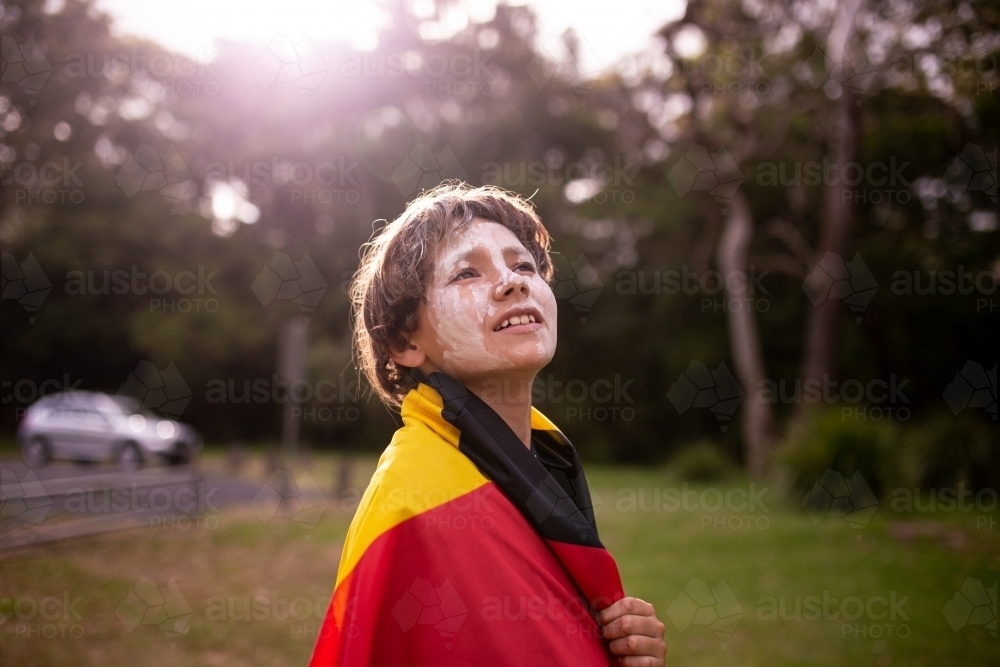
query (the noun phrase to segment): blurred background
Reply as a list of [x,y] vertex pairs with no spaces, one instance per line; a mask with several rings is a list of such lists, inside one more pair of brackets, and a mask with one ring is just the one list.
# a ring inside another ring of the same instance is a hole
[[398,418],[375,399],[351,362],[348,286],[362,244],[422,190],[449,179],[499,186],[531,198],[553,237],[560,338],[556,358],[536,380],[535,404],[566,432],[588,464],[603,539],[620,564],[628,593],[653,601],[667,627],[670,662],[678,664],[995,664],[997,657],[998,510],[997,345],[1000,322],[997,162],[1000,11],[995,3],[849,0],[623,2],[386,0],[347,2],[171,2],[42,0],[0,3],[0,329],[2,513],[0,541],[0,663],[305,664],[326,608],[346,526]]

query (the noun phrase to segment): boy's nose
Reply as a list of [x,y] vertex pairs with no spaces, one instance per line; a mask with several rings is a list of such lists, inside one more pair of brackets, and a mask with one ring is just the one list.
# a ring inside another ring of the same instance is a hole
[[526,277],[514,271],[504,270],[500,275],[495,293],[495,297],[500,298],[509,297],[516,291],[520,291],[525,295],[529,295],[529,289]]

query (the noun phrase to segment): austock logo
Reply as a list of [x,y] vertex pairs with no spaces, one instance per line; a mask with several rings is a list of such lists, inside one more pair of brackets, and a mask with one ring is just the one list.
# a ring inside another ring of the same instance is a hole
[[[553,517],[570,517],[578,513],[578,505],[572,497],[568,496],[565,489],[550,473],[541,483],[536,485],[531,495],[526,502],[526,507],[536,521],[541,524]],[[599,513],[604,503],[596,491],[592,489],[589,508],[595,515]],[[578,526],[582,538],[592,531],[588,522]]]
[[491,96],[497,93],[498,88],[506,89],[506,84],[494,85],[495,75],[488,64],[495,54],[486,49],[476,48],[469,50],[441,52],[434,49],[408,48],[404,50],[349,51],[342,54],[339,60],[338,75],[345,79],[400,78],[404,76],[425,81],[424,92],[428,94],[454,95],[460,97],[469,97],[480,93]]
[[583,103],[595,84],[596,77],[603,67],[595,51],[586,39],[577,36],[577,49],[584,52],[588,57],[589,65],[587,69],[593,71],[581,71],[579,64],[582,60],[577,53],[576,58],[568,54],[564,56],[551,53],[542,46],[539,53],[533,56],[526,68],[527,75],[540,90],[559,79],[570,85]]
[[744,613],[743,608],[724,579],[720,580],[717,586],[711,587],[703,580],[693,577],[684,590],[668,607],[667,614],[679,632],[683,632],[692,625],[706,625],[715,632],[716,636],[722,639],[721,648],[725,649],[731,636]]
[[14,37],[5,35],[0,38],[0,69],[2,73],[0,79],[3,83],[11,83],[18,84],[26,94],[30,96],[29,105],[34,107],[35,101],[34,97],[38,94],[50,75],[53,69],[47,60],[43,50],[33,37],[29,37],[23,44],[19,45]]
[[858,253],[851,261],[845,262],[841,256],[829,251],[815,266],[804,282],[803,287],[814,307],[828,299],[844,301],[856,315],[856,321],[860,323],[865,311],[878,290],[878,283]]
[[553,253],[551,257],[555,272],[553,286],[553,291],[556,299],[565,299],[572,305],[580,317],[581,324],[586,324],[587,316],[601,292],[603,286],[596,272],[586,257],[582,252],[575,261],[571,262],[561,253]]
[[997,421],[997,365],[987,371],[982,364],[969,360],[944,390],[943,397],[952,411],[955,415],[967,408],[983,408],[989,414],[993,421]]
[[[878,508],[879,502],[859,471],[855,471],[852,477],[847,481],[839,471],[827,469],[821,478],[804,497],[802,506],[813,523],[817,524],[827,517],[844,518],[852,528],[860,529],[867,525]],[[858,534],[855,539],[860,540],[862,535]]]
[[771,75],[762,66],[771,54],[751,47],[746,52],[738,51],[723,55],[716,53],[705,53],[695,58],[686,58],[678,62],[686,78],[701,81],[700,90],[705,93],[738,95],[747,92],[755,92],[763,96],[769,92]]
[[692,361],[684,372],[670,388],[666,396],[681,416],[691,408],[707,408],[717,417],[722,433],[727,430],[729,421],[737,410],[744,396],[738,382],[723,361],[716,370],[711,370],[702,362]]
[[34,324],[36,320],[36,315],[53,287],[34,255],[29,253],[23,261],[18,262],[14,255],[3,252],[0,256],[0,275],[2,279],[0,286],[0,299],[7,300],[16,300],[28,314],[30,323]]
[[260,520],[266,523],[277,517],[292,517],[302,528],[314,528],[327,508],[327,500],[312,476],[306,471],[296,479],[288,470],[275,470],[253,498],[251,505]]
[[116,614],[128,633],[132,633],[139,625],[150,625],[158,627],[168,639],[176,639],[189,631],[188,625],[194,611],[172,578],[165,586],[159,587],[152,579],[141,577],[117,609]]
[[824,590],[820,595],[764,596],[757,600],[756,618],[761,621],[783,621],[787,622],[820,621],[830,623],[839,622],[840,638],[909,638],[913,630],[907,622],[911,620],[905,608],[911,597],[893,590],[887,595],[834,597],[829,590]]
[[[71,161],[70,157],[50,154],[44,160],[42,150],[37,144],[32,143],[25,148],[21,159],[17,160],[17,151],[8,145],[0,145],[0,187],[11,189],[14,203],[27,205],[80,204],[85,200],[84,184],[78,173],[85,165],[81,160]],[[6,131],[13,131],[11,119],[19,118],[19,112],[13,110],[3,119]],[[56,135],[60,131],[71,132],[67,123],[61,121],[65,128],[57,125]],[[60,135],[67,139],[69,135]]]
[[468,175],[450,146],[446,144],[440,152],[435,152],[432,147],[418,142],[394,171],[391,178],[404,199],[418,192],[435,187],[444,180],[453,179],[465,180]]
[[193,95],[215,95],[219,92],[218,75],[211,63],[211,57],[205,49],[199,48],[197,56],[164,52],[149,53],[133,45],[116,51],[90,52],[76,52],[67,54],[60,72],[66,80],[86,78],[121,80],[129,79],[136,88],[149,98],[160,98],[167,94],[173,94],[185,97]]
[[14,471],[3,469],[0,472],[0,515],[4,518],[14,518],[26,526],[39,524],[45,519],[52,507],[52,501],[35,475],[30,469],[21,480]]
[[[813,53],[803,64],[803,72],[807,81],[815,89],[822,87],[830,94],[837,90],[836,85],[843,85],[857,95],[863,95],[872,91],[880,70],[865,57],[866,50],[861,38],[855,37],[850,44],[845,44],[843,53],[839,62],[835,61],[823,48],[817,47]],[[855,103],[860,105],[861,101]],[[835,84],[832,88],[830,84]]]
[[705,146],[693,143],[668,174],[667,179],[677,195],[683,197],[692,191],[707,191],[716,199],[724,216],[728,211],[728,207],[744,179],[742,174],[733,158],[724,146],[715,152],[710,154]]
[[0,404],[5,405],[12,403],[22,406],[30,405],[39,399],[54,393],[78,390],[84,380],[80,379],[72,380],[70,374],[66,373],[62,378],[48,378],[39,382],[28,379],[15,380],[9,379],[0,380]]
[[30,639],[81,638],[85,633],[84,626],[77,621],[83,621],[83,617],[76,607],[84,600],[82,596],[71,597],[70,590],[64,590],[61,597],[49,595],[40,598],[28,595],[0,598],[0,627],[14,620],[5,630],[10,633],[7,637]]
[[997,595],[998,591],[997,581],[987,589],[981,580],[970,577],[966,579],[962,586],[946,604],[942,611],[946,620],[954,632],[958,632],[967,626],[983,626],[995,638],[997,637],[998,601]]
[[162,413],[176,418],[181,416],[194,394],[172,361],[161,371],[151,362],[142,360],[119,389],[119,393],[139,399],[141,407],[157,409]]
[[289,300],[296,304],[304,315],[311,315],[326,292],[328,286],[308,253],[304,253],[300,260],[294,261],[285,253],[277,252],[267,263],[262,271],[254,280],[251,287],[263,307],[275,300]]
[[352,638],[359,636],[361,631],[360,616],[358,612],[361,596],[355,595],[350,598],[344,608],[340,621],[340,625],[343,635]]
[[297,40],[284,35],[275,35],[254,60],[251,66],[251,73],[263,89],[268,89],[277,84],[288,84],[298,89],[306,98],[306,104],[310,102],[309,97],[317,92],[326,76],[329,68],[313,41],[307,37]]
[[998,170],[997,159],[997,147],[988,153],[980,146],[970,143],[965,146],[963,150],[950,165],[946,171],[944,177],[952,194],[956,196],[969,192],[983,192],[995,205],[997,201]]
[[142,143],[123,165],[116,176],[116,180],[129,198],[141,191],[157,191],[167,203],[173,206],[170,212],[176,212],[177,205],[193,196],[195,189],[195,183],[192,175],[186,164],[174,145],[170,144],[164,153],[159,153],[152,144]]
[[419,625],[429,625],[438,631],[444,641],[446,650],[452,648],[452,641],[468,616],[468,610],[452,583],[447,579],[439,586],[434,586],[429,580],[417,577],[394,606],[391,613],[401,629],[406,632]]
[[830,406],[840,405],[841,419],[880,421],[884,419],[906,421],[911,418],[910,401],[905,391],[911,379],[900,379],[893,372],[887,379],[877,378],[864,382],[854,378],[843,381],[835,380],[825,373],[821,378],[786,380],[765,379],[758,382],[755,393],[755,400],[760,403],[781,404],[817,404],[824,403]]

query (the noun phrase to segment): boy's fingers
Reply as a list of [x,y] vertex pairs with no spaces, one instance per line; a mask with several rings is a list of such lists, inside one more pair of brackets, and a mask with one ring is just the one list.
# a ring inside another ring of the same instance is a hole
[[627,614],[642,616],[650,616],[655,613],[653,606],[649,603],[637,598],[631,597],[626,597],[601,610],[597,615],[599,623],[605,624],[618,617]]
[[650,656],[662,659],[665,652],[665,643],[660,639],[638,635],[632,635],[613,640],[609,643],[609,647],[612,654],[619,656]]
[[663,638],[664,625],[654,616],[645,616],[625,615],[615,619],[609,623],[601,626],[603,636],[607,639],[615,639],[632,635],[641,635],[656,638]]

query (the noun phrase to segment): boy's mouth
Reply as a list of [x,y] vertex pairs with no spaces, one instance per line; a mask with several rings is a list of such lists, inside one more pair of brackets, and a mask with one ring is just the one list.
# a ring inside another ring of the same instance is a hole
[[534,331],[540,328],[543,321],[538,310],[534,308],[517,307],[508,311],[501,316],[499,321],[492,331],[497,332],[506,331],[515,332],[527,332]]

